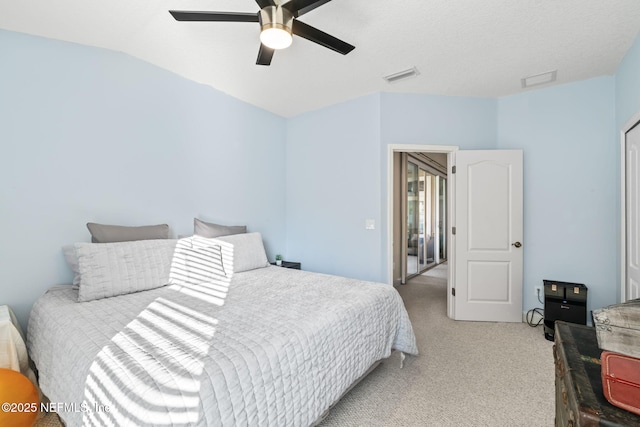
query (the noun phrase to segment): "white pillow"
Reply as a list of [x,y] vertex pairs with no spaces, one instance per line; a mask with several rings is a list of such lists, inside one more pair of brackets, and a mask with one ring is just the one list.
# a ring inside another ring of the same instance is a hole
[[75,245],[67,245],[62,248],[63,254],[69,266],[74,274],[73,285],[76,288],[78,288],[80,281],[80,277],[79,268]]
[[197,236],[178,239],[171,266],[169,282],[172,284],[183,285],[195,285],[212,282],[218,280],[230,279],[233,273],[232,263],[225,268],[221,244],[210,242],[206,239],[202,242],[194,242]]
[[248,233],[231,235],[214,238],[206,238],[198,236],[193,237],[194,246],[200,242],[204,242],[200,244],[219,244],[222,249],[223,262],[228,263],[230,255],[233,267],[233,272],[236,273],[269,266],[269,263],[265,251],[261,235],[258,231],[253,233]]
[[82,302],[157,288],[168,284],[171,264],[176,243],[174,239],[162,239],[112,243],[76,243],[65,251],[68,260],[74,256],[77,260],[79,292],[77,301]]

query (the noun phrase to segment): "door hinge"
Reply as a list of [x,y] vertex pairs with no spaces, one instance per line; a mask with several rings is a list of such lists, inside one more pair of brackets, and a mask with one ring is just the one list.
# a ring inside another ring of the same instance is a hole
[[456,167],[454,164],[452,167],[452,174],[455,174],[456,172]]
[[452,295],[453,296],[455,296],[455,288],[453,288],[451,289]]
[[456,235],[456,227],[452,227],[452,234],[455,235]]

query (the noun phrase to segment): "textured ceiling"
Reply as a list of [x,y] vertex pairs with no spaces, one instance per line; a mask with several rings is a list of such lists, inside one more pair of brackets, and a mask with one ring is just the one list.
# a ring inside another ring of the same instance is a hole
[[[276,52],[271,67],[255,66],[259,43],[259,25],[254,23],[201,22],[177,22],[168,14],[168,9],[241,12],[257,12],[259,8],[254,0],[57,0],[0,0],[0,28],[124,52],[278,114],[287,117],[374,92],[405,92],[462,96],[495,97],[522,92],[520,78],[558,69],[556,84],[613,74],[640,29],[640,0],[407,0],[399,2],[376,0],[334,0],[302,16],[301,20],[356,46],[354,51],[344,56],[295,36],[291,48]],[[381,77],[416,66],[420,76],[391,84]]]

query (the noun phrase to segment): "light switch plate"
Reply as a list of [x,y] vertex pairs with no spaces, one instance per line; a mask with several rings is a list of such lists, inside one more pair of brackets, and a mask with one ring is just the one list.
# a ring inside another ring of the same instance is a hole
[[365,222],[365,229],[370,230],[374,230],[375,228],[375,220],[373,219],[366,219]]

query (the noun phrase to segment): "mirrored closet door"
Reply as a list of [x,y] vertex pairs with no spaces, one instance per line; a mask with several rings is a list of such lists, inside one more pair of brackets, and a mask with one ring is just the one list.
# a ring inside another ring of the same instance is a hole
[[446,259],[446,191],[446,177],[441,176],[440,172],[419,159],[408,154],[405,158],[406,184],[405,215],[404,233],[406,245],[406,253],[404,278],[409,278],[425,271]]

